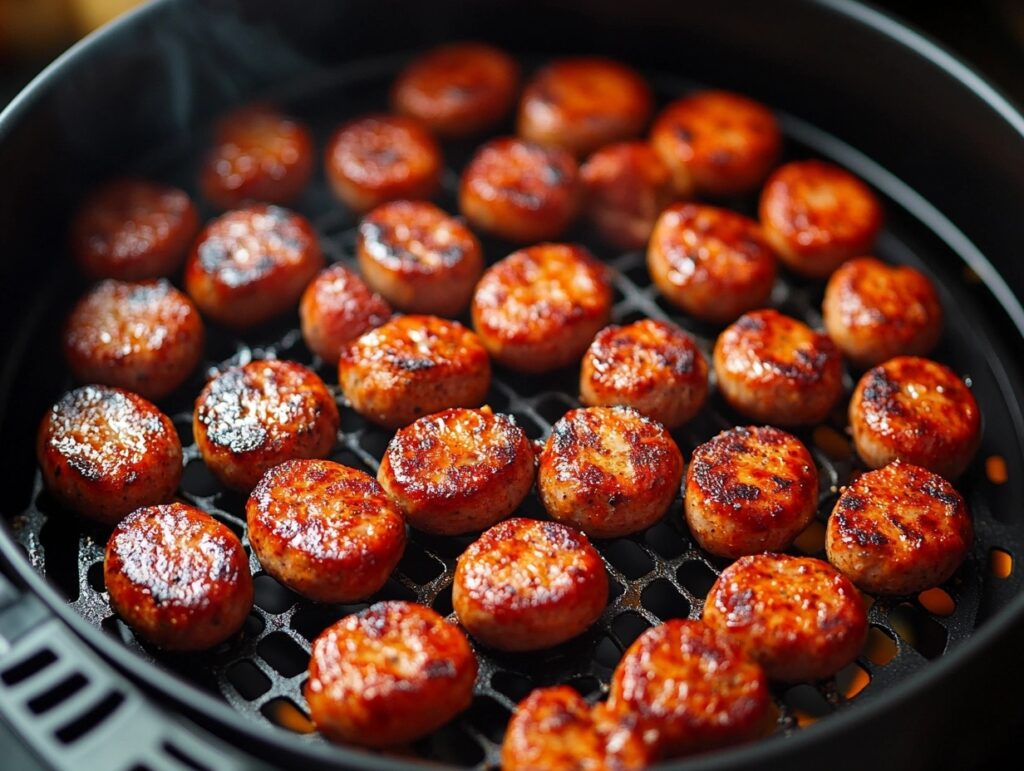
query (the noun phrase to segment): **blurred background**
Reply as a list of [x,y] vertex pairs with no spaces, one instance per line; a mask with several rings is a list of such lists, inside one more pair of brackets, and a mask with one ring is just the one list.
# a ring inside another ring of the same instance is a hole
[[[875,0],[874,5],[903,18],[943,43],[975,66],[1020,105],[1024,105],[1024,0]],[[76,40],[125,11],[140,4],[140,0],[0,0],[0,107],[6,104],[39,70]]]

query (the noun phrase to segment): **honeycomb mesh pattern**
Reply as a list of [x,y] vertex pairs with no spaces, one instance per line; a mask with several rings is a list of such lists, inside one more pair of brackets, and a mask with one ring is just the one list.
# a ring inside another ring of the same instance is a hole
[[[352,605],[321,605],[305,601],[262,572],[245,535],[244,498],[220,487],[204,467],[191,435],[191,402],[209,372],[253,359],[271,357],[298,361],[316,369],[342,404],[342,427],[332,459],[374,474],[391,434],[366,422],[344,406],[333,371],[307,351],[293,316],[282,326],[257,332],[258,340],[230,338],[223,330],[211,329],[205,366],[182,390],[169,411],[183,439],[186,468],[179,496],[223,521],[242,537],[255,578],[256,604],[242,634],[205,655],[167,655],[137,641],[128,627],[113,614],[103,587],[102,562],[106,532],[78,519],[73,528],[43,490],[37,473],[32,506],[16,518],[16,533],[34,567],[55,581],[77,611],[142,656],[172,670],[221,698],[250,718],[296,732],[297,742],[322,742],[309,725],[302,694],[311,642],[329,624],[380,599],[414,600],[452,617],[451,586],[456,559],[473,537],[434,537],[412,530],[405,555],[387,585],[368,602]],[[409,750],[414,755],[456,765],[484,768],[497,766],[504,727],[517,702],[534,687],[567,682],[593,701],[605,697],[611,672],[625,649],[645,629],[669,618],[700,618],[705,594],[725,563],[699,550],[687,531],[678,495],[664,519],[647,530],[628,537],[595,542],[611,578],[611,598],[598,623],[583,635],[554,649],[528,654],[502,654],[476,647],[481,668],[471,709]],[[978,538],[969,560],[943,589],[953,606],[933,613],[916,597],[879,598],[870,605],[871,636],[862,655],[835,678],[814,685],[774,686],[781,732],[790,732],[864,698],[872,698],[968,637],[976,624],[990,550],[1013,541],[1008,527],[986,505],[978,511]],[[511,413],[533,440],[543,440],[561,414],[577,406],[578,369],[568,369],[544,378],[519,376],[498,368],[487,400],[496,412]],[[683,316],[662,301],[650,284],[642,252],[608,255],[588,231],[579,229],[570,238],[588,244],[614,268],[614,322],[627,323],[645,317],[675,321],[691,332],[708,358],[717,330]],[[823,428],[797,432],[814,456],[822,479],[817,520],[791,552],[823,557],[823,525],[840,489],[858,469],[844,432],[845,403]],[[295,208],[312,218],[328,259],[354,265],[355,220],[334,203],[320,179]],[[685,457],[715,433],[742,422],[714,393],[697,419],[673,433]],[[771,304],[818,327],[821,288],[784,277],[776,285]],[[441,205],[454,212],[458,162],[444,172]],[[535,493],[531,493],[516,513],[534,518],[546,516]],[[510,248],[484,241],[489,263],[507,254]],[[468,158],[468,150],[453,149],[448,160]],[[750,214],[752,201],[728,203]],[[887,258],[885,243],[895,244],[887,233],[880,250]],[[329,126],[314,124],[322,138]]]

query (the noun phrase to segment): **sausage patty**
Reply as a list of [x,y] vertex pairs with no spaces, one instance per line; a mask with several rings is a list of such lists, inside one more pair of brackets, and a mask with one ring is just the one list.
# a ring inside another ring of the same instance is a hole
[[383,298],[373,292],[359,276],[340,263],[336,263],[322,270],[306,288],[301,298],[299,308],[302,333],[307,346],[318,356],[329,364],[336,365],[342,349],[362,335],[388,321],[391,316],[391,308]]

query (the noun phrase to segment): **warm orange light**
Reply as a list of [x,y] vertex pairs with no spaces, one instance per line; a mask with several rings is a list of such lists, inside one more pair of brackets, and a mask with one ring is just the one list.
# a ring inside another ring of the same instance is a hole
[[1005,483],[1008,478],[1007,468],[1004,458],[998,455],[994,455],[987,458],[985,464],[987,478],[994,484],[1000,485]]
[[938,616],[948,616],[952,614],[956,608],[955,602],[949,594],[941,588],[936,587],[920,593],[918,599],[922,606],[931,613]]
[[1013,557],[1006,551],[999,549],[993,549],[990,553],[990,568],[993,575],[1001,579],[1005,579],[1009,577],[1013,570]]
[[868,634],[864,649],[864,655],[876,665],[883,666],[889,663],[897,654],[898,650],[895,641],[879,628],[871,627]]
[[813,431],[813,443],[824,452],[826,456],[833,460],[844,460],[849,458],[851,454],[850,444],[846,437],[835,429],[825,425],[820,425]]

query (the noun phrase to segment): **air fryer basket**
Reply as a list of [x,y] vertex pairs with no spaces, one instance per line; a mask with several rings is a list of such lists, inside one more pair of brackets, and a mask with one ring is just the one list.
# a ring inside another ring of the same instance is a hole
[[[388,84],[410,52],[439,40],[472,34],[493,39],[519,54],[527,70],[547,56],[597,50],[630,61],[647,72],[662,102],[699,84],[736,88],[779,108],[789,157],[824,156],[851,169],[883,193],[888,219],[877,254],[924,269],[936,279],[947,315],[945,339],[935,356],[969,378],[985,414],[985,438],[978,459],[958,485],[975,515],[977,540],[968,562],[943,589],[952,608],[938,609],[933,598],[881,598],[870,607],[872,646],[834,681],[775,690],[782,715],[779,737],[749,749],[693,761],[707,766],[800,752],[855,737],[866,721],[890,720],[896,703],[913,747],[886,749],[912,766],[938,756],[941,740],[923,749],[912,740],[935,726],[934,707],[911,691],[945,676],[948,688],[972,666],[979,677],[995,670],[979,665],[982,637],[994,626],[1020,628],[1019,569],[1004,577],[992,568],[1024,552],[1021,501],[1024,425],[1018,407],[1021,308],[988,263],[1021,229],[1001,191],[1023,181],[1004,166],[1024,155],[1022,136],[1008,132],[1001,165],[989,146],[970,146],[979,159],[952,184],[932,181],[930,158],[940,157],[951,175],[963,158],[969,124],[929,125],[932,98],[902,94],[900,74],[884,70],[884,56],[910,55],[896,44],[831,77],[816,59],[832,33],[843,41],[844,58],[855,62],[860,38],[883,37],[853,19],[864,10],[833,3],[794,3],[786,25],[753,3],[733,2],[731,12],[640,3],[626,17],[610,3],[589,7],[586,17],[560,2],[523,10],[499,2],[456,14],[457,3],[401,9],[406,21],[396,30],[397,5],[310,3],[305,17],[290,18],[263,4],[163,2],[100,37],[36,89],[40,103],[18,105],[22,114],[0,126],[0,156],[15,172],[0,191],[18,259],[4,263],[4,283],[19,318],[3,328],[9,339],[1,398],[6,500],[2,511],[21,552],[0,532],[0,542],[14,567],[91,641],[144,681],[235,737],[255,732],[290,764],[388,765],[400,761],[329,746],[309,731],[301,693],[310,641],[328,624],[359,606],[323,606],[301,600],[262,572],[252,556],[257,604],[241,637],[204,656],[173,657],[140,645],[111,611],[102,589],[102,551],[107,532],[60,512],[41,490],[31,457],[37,417],[69,384],[55,341],[68,305],[83,287],[66,265],[61,233],[75,197],[96,180],[127,168],[194,189],[196,162],[210,117],[230,105],[259,97],[277,102],[312,124],[320,142],[342,119],[385,107]],[[612,600],[597,626],[579,639],[537,655],[497,655],[482,649],[476,699],[468,713],[413,748],[411,754],[460,765],[494,765],[508,713],[532,686],[566,682],[599,699],[623,648],[649,626],[671,617],[699,617],[703,596],[723,563],[702,553],[687,534],[678,499],[662,523],[634,537],[598,542],[612,579]],[[306,351],[293,316],[238,339],[212,328],[203,369],[165,404],[187,447],[182,497],[214,513],[244,537],[244,498],[221,489],[206,471],[190,438],[191,402],[212,368],[269,355],[310,364],[331,384],[336,375]],[[453,561],[472,538],[437,538],[414,533],[398,571],[375,599],[413,599],[450,614]],[[514,415],[532,438],[545,438],[551,424],[576,404],[577,372],[573,368],[538,379],[498,370],[488,403]],[[707,353],[718,329],[679,315],[649,285],[642,252],[612,253],[582,225],[567,237],[589,246],[616,271],[615,322],[645,317],[673,319],[696,335]],[[855,469],[840,409],[824,427],[801,433],[823,472],[819,523],[829,514],[839,488]],[[335,203],[320,176],[294,208],[312,218],[329,259],[352,262],[355,219]],[[390,436],[343,409],[342,437],[333,459],[373,473]],[[821,285],[783,278],[771,304],[820,326]],[[716,398],[698,420],[675,433],[685,456],[717,431],[743,421]],[[965,230],[983,245],[980,251],[930,204],[953,192],[961,221],[978,225],[1002,206],[996,230]],[[454,212],[456,180],[473,144],[450,144],[440,203]],[[915,127],[914,145],[894,158],[886,140]],[[986,459],[997,455],[1007,467],[1006,481],[996,485],[986,474]],[[821,554],[820,532],[800,540],[796,553]],[[509,244],[486,242],[489,263],[512,251]],[[7,201],[18,184],[35,179],[26,200]],[[544,516],[532,494],[520,511],[528,516]],[[722,203],[753,215],[752,197]],[[1016,288],[1020,269],[1003,271]]]

